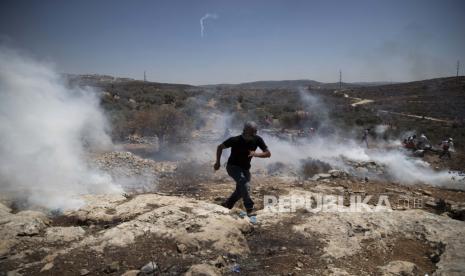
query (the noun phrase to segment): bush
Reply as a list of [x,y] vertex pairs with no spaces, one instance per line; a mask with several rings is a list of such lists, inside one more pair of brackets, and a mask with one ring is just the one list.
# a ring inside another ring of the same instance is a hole
[[303,177],[306,178],[310,178],[316,174],[321,173],[325,173],[332,168],[329,164],[328,164],[319,160],[318,160],[310,158],[308,159],[302,160],[301,171]]
[[160,183],[160,187],[165,187],[172,192],[191,195],[195,195],[201,192],[201,184],[205,182],[211,181],[212,177],[212,170],[210,164],[204,164],[194,161],[189,161],[185,162],[180,162],[177,167],[176,171],[174,173],[171,177],[163,178]]
[[308,114],[303,114],[300,112],[289,112],[291,113],[286,113],[280,117],[280,120],[282,127],[287,128],[301,128],[305,126],[310,121],[309,118]]
[[190,132],[190,127],[191,125],[186,115],[171,105],[162,105],[154,110],[137,112],[133,120],[131,126],[136,132],[144,136],[151,136],[155,135],[158,137],[160,145],[168,143],[178,143],[187,138],[187,136]]

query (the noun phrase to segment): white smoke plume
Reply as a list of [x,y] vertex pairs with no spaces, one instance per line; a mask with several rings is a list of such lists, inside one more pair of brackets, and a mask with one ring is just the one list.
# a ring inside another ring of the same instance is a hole
[[104,192],[108,193],[121,191],[119,187],[113,184],[110,176],[91,169],[86,165],[85,154],[87,149],[95,150],[112,147],[111,139],[106,132],[106,121],[99,107],[99,103],[93,91],[77,88],[67,88],[57,73],[49,66],[23,56],[13,50],[0,47],[0,193],[5,197],[27,201],[28,204],[54,209],[66,209],[79,207],[82,202],[77,197],[81,194]]
[[[399,140],[372,140],[375,138],[369,138],[370,147],[368,150],[365,144],[361,142],[361,137],[357,137],[357,133],[345,133],[341,130],[337,130],[331,134],[327,134],[316,132],[309,137],[293,140],[278,133],[273,134],[266,130],[259,130],[258,134],[263,137],[272,154],[271,159],[254,158],[252,162],[252,169],[253,173],[267,172],[268,166],[278,162],[283,164],[290,169],[284,172],[282,176],[290,176],[299,171],[302,161],[311,158],[329,164],[332,168],[346,170],[352,174],[362,178],[377,179],[396,182],[402,184],[422,184],[420,183],[465,190],[463,177],[455,173],[451,173],[446,170],[436,170],[420,158],[411,156],[402,147]],[[242,130],[240,125],[233,125],[232,114],[212,110],[208,110],[207,106],[203,109],[208,111],[196,114],[205,120],[205,125],[196,133],[197,141],[189,143],[189,147],[181,149],[181,156],[184,160],[195,161],[206,165],[213,164],[217,145],[231,136],[239,135]],[[317,113],[323,124],[332,124],[328,107],[316,96],[307,91],[299,90],[306,110]],[[362,163],[374,162],[383,168],[383,173],[379,175],[361,170],[357,170],[357,163]],[[222,154],[222,164],[226,163],[229,156],[229,149]],[[379,135],[386,131],[385,126],[380,126],[375,129]],[[197,104],[206,104],[206,100]]]
[[204,37],[205,33],[205,25],[204,21],[207,19],[217,19],[218,17],[218,15],[216,14],[207,13],[202,17],[200,19],[200,26],[201,30],[200,35],[201,33],[201,37]]
[[[380,148],[374,149],[366,149],[362,144],[355,141],[336,137],[326,137],[318,136],[308,139],[302,139],[296,143],[286,141],[266,134],[262,136],[267,144],[272,154],[272,161],[287,164],[291,166],[298,167],[301,160],[309,158],[315,159],[326,162],[334,168],[346,170],[353,170],[354,168],[350,165],[344,162],[345,159],[359,162],[373,161],[385,167],[385,175],[380,178],[386,177],[390,180],[403,184],[413,184],[422,183],[464,190],[463,176],[449,172],[445,170],[437,171],[430,167],[428,163],[418,158],[408,156],[400,147],[389,149]],[[268,164],[267,160],[257,159],[253,161],[256,165],[264,167]]]
[[[464,190],[464,177],[446,170],[436,170],[420,158],[411,156],[403,149],[399,140],[368,140],[371,145],[369,149],[352,133],[344,133],[340,130],[336,130],[331,136],[319,133],[314,134],[307,138],[301,138],[295,141],[260,132],[259,135],[263,137],[272,153],[271,159],[254,158],[252,168],[263,170],[272,163],[279,162],[297,169],[302,165],[301,161],[310,158],[322,161],[329,164],[334,168],[348,170],[362,177],[367,176],[405,184],[413,184],[422,183]],[[299,89],[299,94],[306,110],[318,114],[323,125],[334,125],[329,115],[329,109],[318,97],[303,89]],[[352,163],[348,163],[347,159],[354,162],[366,162],[373,161],[384,168],[384,175],[378,175],[359,173]],[[216,118],[223,124],[214,125],[213,129],[219,132],[225,129],[230,122],[230,114],[223,114],[223,119]],[[386,131],[385,126],[377,126],[375,130],[379,135]],[[240,135],[240,129],[233,129],[231,135]],[[214,151],[213,145],[210,151]]]

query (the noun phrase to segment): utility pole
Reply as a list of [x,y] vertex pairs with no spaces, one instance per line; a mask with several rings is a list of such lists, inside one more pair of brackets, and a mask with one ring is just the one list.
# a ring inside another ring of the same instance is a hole
[[144,82],[146,82],[146,71],[144,69]]
[[339,70],[339,88],[342,89],[342,72],[343,71]]
[[459,59],[457,62],[457,66],[456,71],[457,69],[456,74],[456,80],[458,83],[459,77],[460,63]]

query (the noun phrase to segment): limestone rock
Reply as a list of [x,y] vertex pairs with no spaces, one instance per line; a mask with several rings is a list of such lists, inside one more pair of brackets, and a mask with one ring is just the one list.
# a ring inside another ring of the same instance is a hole
[[414,276],[418,275],[419,272],[417,266],[413,263],[405,261],[391,261],[386,265],[379,268],[380,272],[382,276]]
[[0,235],[3,239],[12,238],[16,236],[31,236],[39,234],[43,230],[47,227],[49,220],[45,214],[41,212],[33,211],[22,211],[15,214],[7,213],[3,213],[3,215],[0,215],[0,225],[3,225],[0,229]]
[[53,262],[51,262],[46,264],[45,263],[45,267],[44,265],[43,267],[40,271],[42,272],[47,271],[53,268],[54,265]]
[[80,227],[50,227],[46,229],[45,237],[48,242],[68,242],[80,239],[85,235],[85,230]]
[[186,272],[185,276],[216,276],[220,275],[216,268],[213,266],[206,264],[198,264],[191,266],[189,270]]
[[[404,211],[387,210],[378,212],[363,211],[359,212],[351,212],[349,207],[341,206],[342,210],[337,212],[325,211],[317,212],[300,224],[293,226],[293,231],[310,238],[318,235],[325,244],[323,258],[339,258],[351,256],[361,251],[363,242],[369,240],[376,240],[380,250],[385,250],[390,235],[401,233],[404,237],[425,237],[426,242],[439,243],[444,244],[444,250],[437,265],[438,268],[436,272],[439,275],[453,275],[458,272],[465,274],[465,233],[465,222],[430,213],[420,209],[412,209]],[[260,213],[260,221],[265,225],[277,220],[270,214]],[[289,195],[312,196],[311,192],[294,190]]]
[[128,271],[127,271],[120,276],[138,276],[140,272],[139,270],[130,270]]
[[344,171],[340,170],[329,170],[328,173],[329,174],[334,178],[344,178],[348,176],[348,173]]
[[331,178],[331,174],[327,173],[320,173],[315,175],[310,179],[314,181],[320,180],[327,179]]
[[[130,200],[119,201],[117,197],[89,196],[85,197],[87,205],[74,212],[68,212],[67,216],[78,216],[81,221],[124,221],[117,226],[104,231],[100,235],[83,238],[82,244],[97,247],[101,249],[107,246],[127,246],[133,243],[137,237],[148,234],[156,235],[162,238],[170,237],[180,244],[184,244],[188,247],[197,247],[204,243],[211,243],[216,250],[223,250],[235,254],[247,254],[249,250],[247,243],[242,233],[248,231],[252,226],[249,221],[230,216],[229,210],[218,205],[190,199],[152,194],[137,195]],[[195,226],[198,231],[187,231]],[[112,208],[111,214],[104,211]],[[99,200],[94,199],[99,197]]]

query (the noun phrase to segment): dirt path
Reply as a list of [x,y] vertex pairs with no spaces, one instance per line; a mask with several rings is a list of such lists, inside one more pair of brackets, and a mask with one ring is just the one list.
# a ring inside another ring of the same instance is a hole
[[411,114],[406,113],[396,112],[384,110],[379,110],[379,112],[403,116],[414,118],[422,119],[439,122],[450,123],[451,121],[427,116],[423,116]]
[[365,99],[354,97],[349,96],[347,93],[343,93],[344,90],[340,91],[336,90],[333,92],[336,94],[340,94],[342,93],[344,97],[352,100],[355,101],[355,102],[351,104],[352,107],[359,106],[357,105],[362,105],[372,103],[375,101],[370,99]]
[[[427,116],[423,116],[412,114],[383,110],[379,110],[379,112],[409,117],[414,118],[422,119],[439,122],[450,123],[452,122],[449,120],[441,119]],[[350,105],[354,107],[361,105],[369,104],[374,102],[374,100],[370,99],[365,99],[354,97],[349,96],[347,93],[343,93],[344,90],[340,91],[336,90],[333,92],[336,94],[340,94],[342,93],[344,97],[356,101]]]
[[360,100],[356,102],[351,104],[352,107],[359,106],[357,105],[362,105],[374,102],[374,100],[367,99],[353,98],[351,99],[356,99]]

